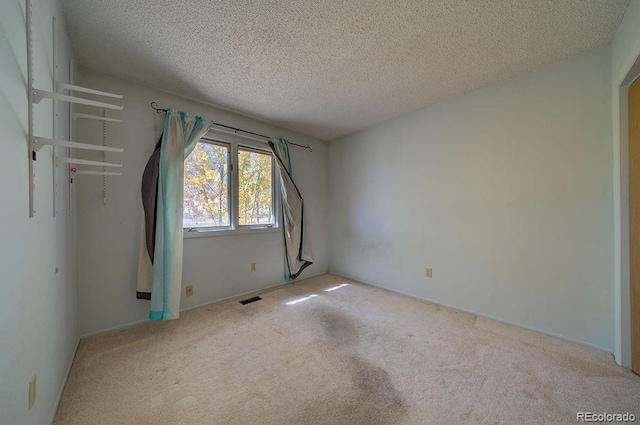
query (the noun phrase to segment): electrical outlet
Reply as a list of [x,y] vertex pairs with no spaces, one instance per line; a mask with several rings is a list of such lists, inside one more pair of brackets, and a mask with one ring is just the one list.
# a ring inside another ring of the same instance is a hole
[[432,278],[432,268],[425,268],[425,277],[430,278]]
[[254,262],[255,263],[251,263],[251,272],[255,272],[256,270],[256,263]]
[[31,378],[29,382],[28,405],[29,409],[32,408],[35,402],[36,398],[36,386],[37,376],[35,373]]
[[189,297],[189,296],[193,296],[193,285],[187,285],[185,289],[186,289],[186,296]]

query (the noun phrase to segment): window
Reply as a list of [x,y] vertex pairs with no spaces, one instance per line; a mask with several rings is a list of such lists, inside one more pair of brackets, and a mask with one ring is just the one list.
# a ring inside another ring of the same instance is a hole
[[190,228],[205,227],[209,228],[220,227],[228,227],[230,223],[229,192],[229,151],[227,146],[210,143],[198,143],[193,151],[185,161],[184,172],[184,192],[183,227]]
[[203,138],[185,161],[184,180],[183,226],[185,230],[185,236],[201,236],[233,232],[244,233],[277,227],[275,178],[274,173],[274,159],[270,150],[265,150],[264,145],[260,145],[232,140],[216,140]]
[[273,217],[272,186],[272,155],[259,151],[242,148],[238,148],[238,173],[239,225],[251,225],[274,224]]

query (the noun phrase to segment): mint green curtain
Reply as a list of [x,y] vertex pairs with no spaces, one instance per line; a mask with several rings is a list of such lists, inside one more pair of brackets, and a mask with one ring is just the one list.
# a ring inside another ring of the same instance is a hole
[[214,123],[197,116],[193,117],[184,112],[168,109],[166,114],[160,154],[160,172],[156,219],[156,238],[151,287],[151,307],[149,316],[151,320],[168,320],[178,318],[180,305],[183,252],[183,209],[184,161],[193,150],[198,142]]

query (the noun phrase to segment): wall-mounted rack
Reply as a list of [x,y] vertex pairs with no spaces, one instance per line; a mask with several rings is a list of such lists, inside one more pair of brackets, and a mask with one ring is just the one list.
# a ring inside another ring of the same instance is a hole
[[74,158],[64,157],[56,157],[56,161],[57,165],[65,164],[84,165],[92,165],[104,167],[121,167],[124,165],[113,163],[109,163],[98,161],[87,160]]
[[[69,106],[69,139],[71,139],[73,121],[79,118],[98,120],[105,122],[122,122],[122,120],[100,116],[73,112],[72,104],[77,104],[115,110],[123,110],[123,106],[75,96],[75,92],[111,98],[122,99],[122,95],[105,92],[72,84],[72,76],[70,70],[69,83],[57,80],[57,54],[56,19],[52,18],[53,45],[52,72],[52,91],[34,88],[32,15],[33,9],[32,0],[26,0],[27,63],[28,81],[28,98],[29,182],[29,216],[33,217],[35,213],[34,199],[35,183],[34,163],[40,150],[47,145],[52,147],[53,189],[53,216],[56,216],[57,180],[56,167],[64,164],[98,166],[103,167],[103,171],[78,170],[74,167],[69,169],[70,185],[73,175],[122,175],[122,173],[110,173],[105,171],[105,167],[122,167],[122,164],[111,163],[78,159],[73,157],[72,149],[77,149],[107,152],[123,152],[125,149],[106,146],[103,133],[103,145],[98,145],[58,139],[56,134],[57,110],[57,101],[67,102]],[[53,105],[53,125],[51,137],[42,137],[34,134],[34,105],[45,99],[52,99]],[[57,156],[56,147],[69,149],[69,156]]]
[[123,175],[123,173],[111,172],[94,171],[82,170],[78,170],[74,168],[71,168],[72,172],[76,174],[83,175],[98,175],[102,176],[106,175],[119,176]]
[[68,141],[64,140],[60,140],[38,137],[33,137],[32,145],[34,152],[39,151],[44,145],[48,145],[60,147],[75,148],[81,149],[92,150],[115,152],[124,152],[124,148],[105,147],[97,145]]
[[72,114],[72,118],[73,120],[77,120],[79,118],[89,119],[96,120],[121,123],[123,122],[123,120],[105,117],[87,114],[73,112]]
[[32,94],[33,103],[37,104],[41,101],[46,98],[78,104],[100,107],[109,109],[122,110],[123,106],[111,104],[73,96],[61,94],[61,93],[45,91],[41,90],[33,89]]

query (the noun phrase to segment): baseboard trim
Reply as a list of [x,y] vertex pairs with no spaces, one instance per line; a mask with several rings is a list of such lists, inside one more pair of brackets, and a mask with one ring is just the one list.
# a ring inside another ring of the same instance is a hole
[[[307,280],[323,275],[327,274],[330,272],[324,271],[304,278],[305,279],[290,281],[284,281],[259,289],[242,293],[192,306],[186,307],[180,310],[180,312],[184,312],[206,306],[223,302],[248,295],[264,293],[265,291],[269,291],[293,283],[301,283]],[[84,339],[117,331],[121,330],[144,323],[151,321],[148,318],[99,330],[86,333],[80,335],[79,339]]]
[[210,305],[224,302],[238,298],[247,296],[252,295],[256,295],[288,285],[294,283],[301,283],[307,280],[323,275],[328,274],[328,272],[323,272],[305,278],[300,280],[286,281],[282,281],[279,283],[257,290],[250,291],[238,294],[220,299],[212,302],[208,302],[185,308],[180,310],[182,312]]
[[477,316],[489,319],[546,335],[601,351],[613,355],[613,350],[573,338],[548,331],[525,325],[515,322],[460,307],[424,297],[419,296],[380,285],[364,281],[358,278],[348,276],[344,274],[329,271],[328,273],[333,275],[352,280],[371,286],[410,297],[419,300],[428,302],[440,306],[467,313]]
[[49,419],[48,424],[52,425],[60,403],[63,392],[70,374],[71,369],[73,364],[73,362],[77,353],[80,341],[80,337],[78,337],[74,348],[73,353],[68,364],[64,379],[61,386],[52,409],[52,412]]
[[95,331],[88,332],[80,335],[80,340],[100,335],[117,331],[150,321],[147,317],[146,319],[142,319],[137,321],[125,323],[125,324],[115,326]]

